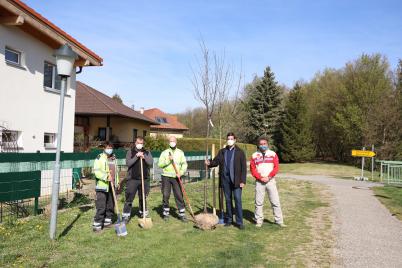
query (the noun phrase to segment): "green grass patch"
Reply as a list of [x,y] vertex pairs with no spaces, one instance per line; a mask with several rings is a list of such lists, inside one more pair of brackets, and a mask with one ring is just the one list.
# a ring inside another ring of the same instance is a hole
[[[280,166],[280,173],[287,173],[303,175],[325,175],[343,178],[346,179],[350,179],[356,176],[361,176],[361,169],[354,166],[321,162],[317,163],[289,163],[291,164],[281,163]],[[367,171],[365,170],[363,175],[371,180],[371,171]],[[375,171],[373,177],[374,181],[379,181],[379,172]]]
[[[291,265],[302,266],[306,265],[306,258],[313,254],[321,254],[322,252],[309,252],[309,246],[312,242],[311,227],[310,223],[312,212],[316,209],[328,206],[320,197],[319,187],[309,182],[290,180],[279,180],[278,185],[286,223],[288,227],[283,229],[273,224],[272,211],[267,199],[264,209],[266,221],[262,228],[257,229],[252,221],[254,211],[254,185],[250,179],[243,193],[243,205],[246,229],[241,231],[234,227],[219,227],[212,231],[202,231],[195,228],[191,222],[183,223],[173,217],[169,222],[164,222],[158,213],[161,207],[162,199],[160,191],[153,191],[150,196],[151,215],[154,225],[150,230],[139,229],[136,216],[127,226],[129,233],[127,237],[120,238],[116,236],[113,229],[107,229],[99,234],[93,233],[91,227],[94,211],[94,207],[71,208],[59,214],[58,221],[58,239],[52,243],[48,237],[48,217],[40,216],[18,221],[13,225],[0,225],[0,266],[57,267],[235,267],[287,266]],[[193,209],[197,211],[202,209],[202,182],[186,185]],[[170,204],[174,206],[173,195]],[[323,248],[319,251],[325,251],[330,249]],[[303,255],[299,252],[303,248]]]
[[398,219],[402,220],[402,188],[398,187],[389,186],[385,186],[383,187],[374,187],[372,188],[376,197],[380,200],[380,202],[386,206],[388,208],[392,215],[396,216]]

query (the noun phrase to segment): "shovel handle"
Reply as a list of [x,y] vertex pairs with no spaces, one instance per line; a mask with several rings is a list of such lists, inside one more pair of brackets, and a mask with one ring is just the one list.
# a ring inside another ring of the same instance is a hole
[[146,218],[145,213],[145,195],[144,188],[145,190],[144,183],[144,179],[143,164],[143,160],[144,159],[140,158],[141,173],[141,177],[142,183],[141,181],[142,187],[142,198],[143,214],[142,212],[143,216],[143,220],[144,219]]

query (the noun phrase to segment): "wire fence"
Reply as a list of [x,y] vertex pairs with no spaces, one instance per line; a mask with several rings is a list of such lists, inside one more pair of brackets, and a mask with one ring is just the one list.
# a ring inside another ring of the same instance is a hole
[[[39,214],[45,214],[50,213],[50,206],[54,163],[55,155],[48,153],[22,153],[18,154],[10,153],[0,153],[0,223],[11,221],[21,218]],[[80,204],[91,203],[95,200],[95,179],[92,173],[92,168],[94,160],[100,151],[86,153],[63,153],[61,157],[60,185],[59,206],[59,210]],[[205,157],[205,152],[184,152],[188,165],[187,173],[182,177],[185,183],[200,180],[204,178],[206,173],[204,161]],[[152,152],[154,163],[150,170],[151,186],[155,187],[160,185],[162,169],[157,166],[159,160],[160,152]],[[120,178],[125,178],[127,171],[125,163],[126,150],[116,150],[117,165]],[[31,172],[36,172],[37,180],[30,179],[35,176]],[[37,191],[33,191],[34,187]]]

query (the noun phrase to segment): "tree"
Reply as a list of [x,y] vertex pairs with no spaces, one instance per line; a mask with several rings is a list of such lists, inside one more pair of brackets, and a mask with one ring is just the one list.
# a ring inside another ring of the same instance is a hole
[[246,122],[244,122],[247,126],[248,130],[246,134],[248,142],[255,143],[258,138],[263,135],[266,136],[272,140],[272,136],[276,133],[282,107],[282,97],[283,93],[281,89],[277,84],[274,74],[268,66],[264,71],[264,75],[260,82],[248,89],[246,98],[244,102],[247,115],[246,116]]
[[123,104],[123,101],[121,97],[116,93],[112,96],[112,100],[113,99],[118,102],[122,104]]
[[282,160],[286,162],[302,162],[310,160],[315,157],[315,151],[311,131],[311,122],[308,116],[308,111],[306,97],[301,86],[297,83],[289,94],[289,95],[286,101],[283,119],[280,125],[279,134],[280,139],[279,144],[279,153]]

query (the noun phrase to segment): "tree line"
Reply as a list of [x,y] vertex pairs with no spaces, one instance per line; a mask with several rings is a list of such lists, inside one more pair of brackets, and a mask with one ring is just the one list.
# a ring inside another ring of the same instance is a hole
[[[347,63],[340,69],[328,68],[318,73],[309,81],[297,81],[291,89],[279,84],[272,69],[267,66],[262,77],[255,76],[238,94],[230,95],[230,90],[226,91],[227,97],[218,100],[219,113],[215,112],[211,115],[212,122],[219,122],[218,127],[211,128],[211,136],[217,138],[223,133],[234,131],[240,141],[247,143],[255,143],[260,136],[268,136],[271,145],[284,162],[301,162],[315,159],[332,160],[342,162],[353,162],[349,152],[353,149],[361,149],[363,145],[369,150],[373,144],[379,158],[393,160],[402,158],[402,59],[394,70],[385,56],[380,54],[364,55]],[[178,114],[179,120],[189,127],[188,137],[205,137],[206,133],[205,121],[208,116],[205,108],[194,108]]]

